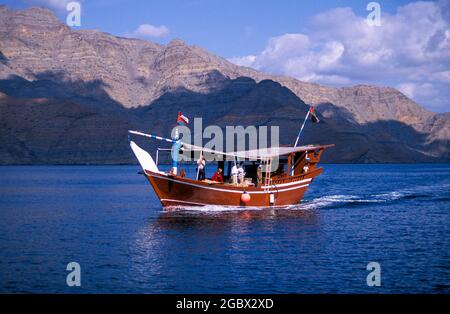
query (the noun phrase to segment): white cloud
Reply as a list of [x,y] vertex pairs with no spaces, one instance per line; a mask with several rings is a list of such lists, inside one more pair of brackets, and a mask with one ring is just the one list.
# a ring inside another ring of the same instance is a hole
[[240,66],[244,66],[249,67],[247,66],[252,66],[255,60],[256,60],[256,56],[250,55],[247,56],[230,58],[229,61],[235,64]]
[[450,1],[445,0],[437,2],[415,2],[399,7],[394,15],[382,11],[381,26],[369,26],[366,22],[366,16],[357,16],[351,8],[338,8],[321,13],[313,17],[308,26],[309,31],[304,33],[286,34],[269,39],[265,49],[257,55],[230,58],[230,61],[240,65],[244,65],[272,73],[289,75],[305,81],[310,81],[338,86],[365,83],[395,86],[420,103],[432,109],[442,111],[450,110],[450,34]]
[[396,86],[397,89],[407,96],[411,98],[414,98],[414,94],[416,89],[416,85],[412,83],[403,83]]
[[169,30],[166,26],[162,25],[160,26],[156,26],[149,24],[141,24],[135,31],[130,34],[130,36],[135,37],[141,38],[156,37],[162,37],[166,36],[169,32]]

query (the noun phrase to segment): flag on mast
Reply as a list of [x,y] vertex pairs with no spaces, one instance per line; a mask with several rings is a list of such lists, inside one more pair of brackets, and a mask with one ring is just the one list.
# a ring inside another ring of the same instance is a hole
[[185,116],[180,112],[178,112],[177,124],[178,123],[180,123],[182,125],[186,124],[186,126],[189,122],[189,118]]
[[310,106],[308,111],[303,121],[303,123],[301,127],[295,142],[294,147],[297,147],[297,145],[299,141],[301,135],[307,120],[310,115],[313,123],[317,123],[320,121],[316,115],[315,112],[314,107]]
[[316,115],[315,112],[314,107],[310,106],[309,112],[311,116],[311,121],[314,123],[318,123],[320,121]]

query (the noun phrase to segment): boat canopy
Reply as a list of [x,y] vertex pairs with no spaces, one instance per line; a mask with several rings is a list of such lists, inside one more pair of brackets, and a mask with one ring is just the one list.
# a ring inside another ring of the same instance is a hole
[[182,143],[182,150],[187,152],[190,151],[201,151],[205,153],[209,153],[214,154],[234,157],[242,159],[269,159],[280,156],[288,155],[292,153],[307,151],[313,151],[324,148],[330,147],[335,145],[308,145],[293,147],[277,147],[263,148],[244,151],[230,152],[224,152],[193,145],[185,143]]
[[243,151],[229,152],[225,152],[185,143],[180,140],[175,140],[155,135],[145,133],[137,131],[129,130],[129,133],[156,139],[173,143],[181,143],[181,149],[185,152],[194,151],[200,152],[232,157],[242,159],[250,159],[259,160],[263,159],[268,160],[279,156],[283,156],[298,152],[309,151],[313,151],[334,146],[334,144],[324,145],[311,145],[297,146],[295,147],[291,146],[287,146],[263,148],[256,149]]

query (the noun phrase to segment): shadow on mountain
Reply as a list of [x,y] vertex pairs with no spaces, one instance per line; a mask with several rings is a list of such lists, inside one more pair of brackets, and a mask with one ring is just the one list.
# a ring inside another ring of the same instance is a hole
[[0,51],[0,63],[7,65],[9,61],[7,57]]
[[305,141],[319,142],[332,138],[336,146],[324,156],[324,162],[357,163],[378,163],[382,162],[395,163],[404,162],[408,163],[419,162],[450,162],[450,156],[437,153],[444,147],[450,150],[450,142],[439,140],[433,142],[433,147],[429,144],[428,134],[419,132],[412,127],[399,121],[389,120],[380,120],[364,124],[358,124],[355,120],[353,114],[346,109],[329,103],[316,105],[317,111],[322,118],[320,123],[323,127],[317,128],[315,132],[306,134]]
[[8,96],[0,96],[0,160],[2,164],[104,164],[128,163],[135,162],[130,153],[127,141],[127,130],[133,127],[134,116],[109,96],[105,90],[106,85],[99,80],[88,82],[68,80],[62,72],[44,72],[37,75],[35,81],[29,81],[21,77],[13,76],[5,80],[0,80],[0,91]]
[[6,79],[0,80],[0,91],[12,97],[19,98],[45,98],[59,100],[72,100],[91,108],[102,111],[105,110],[122,110],[123,106],[111,98],[105,90],[109,86],[100,80],[94,80],[86,82],[81,80],[70,80],[64,72],[58,71],[54,72],[50,71],[46,71],[34,75],[35,79],[31,81],[16,75],[11,75]]
[[[47,71],[36,75],[36,80],[30,81],[18,76],[12,76],[5,80],[0,80],[0,91],[7,96],[0,96],[0,163],[5,164],[93,164],[137,163],[127,142],[127,130],[134,129],[169,137],[179,110],[191,119],[189,126],[193,134],[193,117],[202,117],[202,130],[211,125],[216,125],[223,129],[227,126],[279,126],[281,144],[292,146],[309,107],[289,89],[269,79],[258,82],[248,77],[229,79],[216,71],[208,76],[216,82],[213,89],[203,92],[194,92],[185,88],[177,88],[169,90],[147,106],[131,109],[127,109],[110,97],[106,90],[108,86],[99,80],[87,82],[69,80],[64,73]],[[333,143],[337,145],[324,154],[324,162],[417,162],[450,161],[448,141],[435,141],[430,144],[426,134],[419,133],[409,126],[397,121],[379,121],[363,125],[358,124],[351,113],[344,108],[328,103],[317,105],[317,111],[321,122],[316,124],[308,123],[300,140],[300,145],[313,143],[328,144]],[[136,137],[136,141],[154,154],[156,147],[170,147],[168,143]],[[204,138],[203,145],[210,140]]]
[[[181,111],[190,118],[203,117],[203,129],[209,125],[217,125],[223,130],[228,126],[241,125],[245,127],[252,125],[259,126],[263,125],[280,127],[280,145],[293,145],[303,120],[308,110],[308,106],[290,90],[271,80],[257,82],[247,76],[228,81],[223,88],[209,93],[198,93],[182,88],[167,92],[148,106],[135,109],[135,113],[148,123],[146,130],[168,137],[176,121],[176,112]],[[361,125],[356,122],[353,114],[346,109],[330,103],[323,103],[316,107],[321,122],[317,124],[308,122],[300,140],[300,144],[328,144],[333,143],[337,146],[327,151],[323,158],[324,162],[333,162],[346,163],[350,162],[365,163],[388,162],[429,162],[450,161],[449,156],[442,156],[431,150],[428,142],[428,134],[420,133],[410,126],[398,121],[378,121]],[[436,141],[433,145],[442,149],[450,148],[448,141]],[[155,145],[147,148],[155,150]],[[203,145],[210,140],[205,138]],[[190,127],[193,133],[192,121]]]
[[280,120],[296,120],[305,115],[308,109],[306,104],[287,88],[271,80],[264,80],[258,83],[246,76],[227,81],[222,88],[208,93],[200,93],[191,91],[184,88],[180,88],[167,92],[147,106],[134,109],[135,114],[146,117],[147,121],[164,121],[169,122],[160,125],[157,131],[168,132],[173,126],[171,122],[175,122],[177,111],[181,111],[190,118],[202,117],[204,127],[211,124],[223,127],[230,125],[278,125],[273,122]]

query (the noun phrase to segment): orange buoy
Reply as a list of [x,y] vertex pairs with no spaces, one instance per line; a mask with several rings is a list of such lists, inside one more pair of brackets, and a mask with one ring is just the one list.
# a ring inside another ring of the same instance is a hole
[[246,203],[250,202],[251,198],[250,194],[246,193],[248,192],[243,192],[241,195],[241,200],[244,204],[248,204]]

